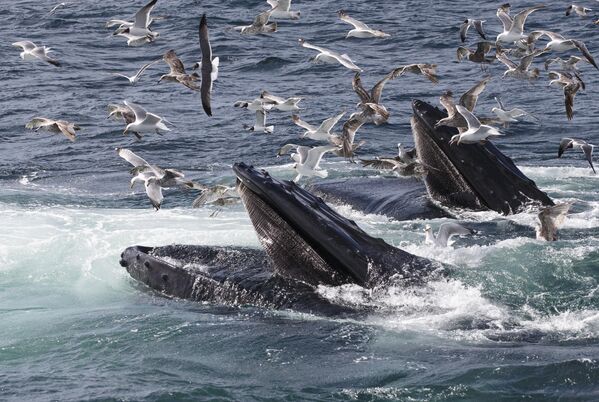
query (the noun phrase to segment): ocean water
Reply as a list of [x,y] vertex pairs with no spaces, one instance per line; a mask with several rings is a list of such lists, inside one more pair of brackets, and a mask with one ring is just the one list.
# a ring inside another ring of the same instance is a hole
[[[486,29],[491,38],[501,29],[494,12],[500,2],[478,1],[296,1],[292,6],[302,12],[300,21],[280,21],[278,33],[266,36],[242,37],[232,27],[250,22],[268,4],[260,1],[159,1],[153,14],[165,17],[152,25],[162,35],[154,44],[132,49],[103,26],[108,19],[130,17],[144,2],[75,1],[48,17],[43,17],[57,2],[0,0],[0,78],[3,84],[0,96],[0,400],[491,400],[534,399],[595,400],[599,398],[599,181],[577,151],[557,160],[559,138],[572,135],[597,141],[594,90],[599,73],[586,64],[582,68],[587,90],[576,95],[574,121],[566,121],[561,91],[547,86],[546,73],[535,83],[500,78],[504,67],[497,62],[488,69],[493,79],[477,105],[478,114],[489,114],[497,94],[510,107],[522,107],[541,119],[511,126],[495,144],[556,200],[575,202],[557,243],[534,241],[535,211],[504,217],[492,212],[452,211],[478,229],[474,236],[459,240],[449,249],[435,249],[423,244],[423,225],[438,226],[443,220],[398,222],[337,205],[338,212],[355,220],[368,232],[410,252],[452,265],[452,276],[414,289],[391,288],[372,292],[353,286],[319,288],[323,295],[343,303],[374,306],[375,313],[355,319],[335,319],[291,312],[195,303],[162,297],[132,280],[117,261],[125,246],[180,243],[260,247],[244,207],[190,209],[195,193],[167,189],[162,210],[154,213],[142,189],[129,190],[128,165],[114,153],[114,147],[128,147],[155,164],[181,169],[189,177],[205,183],[233,184],[232,163],[242,161],[266,168],[276,177],[292,178],[289,161],[274,157],[279,146],[296,140],[302,131],[291,123],[288,112],[270,113],[268,122],[275,125],[274,135],[250,134],[241,126],[252,123],[254,114],[232,107],[236,100],[251,100],[265,89],[283,96],[303,96],[301,117],[314,124],[345,109],[350,114],[358,99],[351,89],[352,72],[341,67],[311,64],[312,51],[298,47],[298,38],[348,53],[363,70],[362,79],[369,87],[392,68],[406,63],[437,62],[440,82],[437,86],[413,74],[388,83],[382,99],[392,114],[388,125],[362,127],[357,138],[366,140],[361,156],[392,155],[398,142],[410,144],[410,100],[417,98],[436,103],[439,95],[449,88],[459,95],[484,76],[477,65],[455,61],[459,25],[465,17],[487,19]],[[213,52],[222,62],[213,95],[213,118],[204,115],[198,95],[173,84],[156,84],[168,67],[162,62],[150,68],[135,87],[109,73],[133,74],[141,65],[174,48],[187,66],[200,58],[196,29],[202,12],[208,15]],[[106,119],[106,104],[131,99],[174,123],[173,132],[147,136],[141,141],[122,135],[123,124]],[[529,17],[528,29],[551,29],[585,41],[592,54],[599,55],[599,31],[592,18],[564,17],[565,3],[554,2]],[[55,134],[25,130],[25,122],[38,115],[76,121],[82,128],[74,144]],[[357,18],[392,35],[389,40],[343,39],[350,26],[338,21],[335,12],[342,7]],[[29,40],[52,47],[63,68],[21,60],[11,42]],[[324,164],[332,177],[378,174],[329,156]],[[512,2],[515,12],[533,3]],[[468,43],[478,41],[472,31]]]

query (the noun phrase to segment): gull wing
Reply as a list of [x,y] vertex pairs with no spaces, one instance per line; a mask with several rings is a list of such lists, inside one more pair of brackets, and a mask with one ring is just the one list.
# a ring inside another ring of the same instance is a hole
[[480,121],[474,116],[471,112],[461,105],[456,105],[456,110],[463,116],[467,123],[469,129],[478,129],[481,125]]
[[475,28],[481,37],[486,40],[486,35],[483,28],[483,23],[486,21],[480,20],[474,20],[473,24]]
[[326,53],[331,55],[335,54],[339,55],[338,54],[325,48],[314,45],[313,45],[302,39],[299,40],[301,46],[305,48],[312,49],[317,51],[321,53]]
[[581,85],[580,83],[571,82],[564,87],[564,92],[566,112],[568,120],[573,120],[573,114],[574,98],[577,92]]
[[562,139],[561,139],[558,151],[558,158],[560,158],[566,150],[567,149],[573,148],[573,145],[574,139],[570,138],[564,138]]
[[451,91],[446,91],[445,93],[441,95],[439,99],[442,106],[444,107],[448,114],[449,119],[450,118],[455,115],[456,111],[455,107],[455,103],[453,99],[453,95]]
[[338,147],[331,145],[321,146],[315,147],[309,150],[305,159],[302,159],[302,164],[313,170],[319,168],[320,161],[321,161],[324,154],[338,149]]
[[135,18],[134,26],[138,28],[147,29],[151,21],[150,14],[157,1],[158,0],[152,0],[140,9],[135,15],[134,20]]
[[535,42],[540,38],[543,36],[547,36],[550,40],[565,40],[565,38],[561,35],[557,33],[551,31],[541,30],[536,30],[538,31],[534,31],[529,34],[527,40],[528,44],[530,44]]
[[351,70],[360,72],[363,71],[361,68],[356,65],[355,64],[347,54],[344,54],[340,55],[340,54],[335,52],[329,51],[331,56],[337,59],[341,65],[342,64],[345,67]]
[[358,73],[357,71],[352,81],[352,87],[360,99],[362,103],[364,103],[371,102],[371,98],[370,96],[363,86],[361,80],[359,71]]
[[208,116],[212,116],[211,107],[212,74],[213,67],[212,64],[212,52],[209,40],[208,28],[205,14],[202,15],[199,27],[199,41],[202,54],[201,75],[201,90],[200,88],[202,105],[205,112]]
[[501,62],[506,65],[509,69],[515,69],[519,67],[512,61],[502,52],[498,52],[497,54],[496,52],[496,58]]
[[142,73],[148,68],[154,64],[155,64],[161,60],[159,59],[154,61],[153,61],[142,66],[138,71],[135,76],[137,77],[141,76]]
[[376,103],[380,103],[381,98],[383,89],[386,83],[390,80],[394,79],[394,73],[395,69],[389,73],[374,86],[371,92],[371,96],[372,100]]
[[288,153],[291,149],[298,148],[299,146],[299,145],[289,143],[291,144],[286,144],[281,147],[277,153],[277,156],[282,156]]
[[76,139],[75,125],[60,121],[59,122],[55,122],[58,128],[70,141],[74,142]]
[[391,170],[397,167],[399,163],[396,159],[392,158],[377,158],[370,160],[361,160],[362,165],[365,167],[371,167],[375,169],[384,170]]
[[317,131],[328,133],[331,131],[331,130],[343,116],[346,113],[344,112],[341,113],[333,117],[324,120],[318,128]]
[[461,96],[459,103],[465,107],[468,111],[473,112],[477,102],[479,96],[485,89],[490,78],[486,78],[481,81],[475,85],[469,90]]
[[463,43],[465,42],[467,33],[470,27],[470,25],[469,20],[466,20],[461,24],[459,32],[461,41]]
[[[291,0],[278,0],[276,6],[277,8],[278,6],[278,10],[285,11],[289,11],[291,6]],[[272,7],[272,5],[270,2],[269,3]]]
[[158,183],[157,178],[151,178],[145,181],[145,185],[146,193],[150,200],[153,206],[157,210],[159,210],[161,205],[164,198],[162,192],[162,187]]
[[256,28],[260,28],[267,24],[269,20],[272,10],[268,10],[259,14],[255,17],[253,22],[251,26]]
[[509,31],[512,25],[512,19],[506,11],[501,8],[499,8],[496,14],[499,19],[502,23],[504,31],[507,32]]
[[307,130],[312,132],[317,131],[318,128],[302,120],[301,120],[299,116],[294,114],[293,116],[292,114],[292,121],[297,125]]
[[255,115],[256,117],[256,126],[259,127],[266,127],[266,112],[263,110],[257,110]]
[[527,17],[533,12],[545,8],[545,5],[539,5],[527,9],[522,11],[515,16],[512,22],[512,25],[509,30],[515,33],[523,34],[524,27]]
[[140,157],[136,154],[130,150],[125,148],[116,148],[117,154],[128,162],[135,167],[146,166],[150,167],[150,164],[144,159]]
[[571,40],[572,44],[577,47],[588,61],[591,64],[597,69],[599,69],[599,68],[594,59],[593,56],[592,56],[584,43],[578,40]]
[[342,149],[343,155],[347,157],[353,154],[354,149],[353,146],[355,139],[355,135],[357,130],[364,124],[366,120],[361,113],[355,113],[350,116],[350,118],[344,123],[341,137]]
[[457,235],[468,235],[472,233],[470,230],[457,223],[453,222],[449,222],[443,223],[440,227],[436,238],[438,243],[439,243],[443,246],[447,246],[448,242],[452,236]]
[[27,123],[25,127],[29,129],[37,129],[55,124],[55,121],[50,119],[39,117],[35,117]]
[[520,63],[517,68],[522,71],[527,71],[534,58],[546,52],[543,50],[538,50],[526,56],[525,56],[520,59]]
[[557,240],[557,230],[563,223],[571,206],[571,203],[563,203],[541,209],[541,210],[538,216],[540,223],[540,231],[546,241],[553,241]]
[[31,51],[31,54],[40,59],[57,67],[59,67],[62,65],[56,60],[51,58],[47,55],[47,51],[48,49],[44,47],[37,47]]
[[593,145],[585,143],[580,146],[585,155],[585,156],[591,167],[594,173],[596,173],[592,160],[592,155],[594,147]]
[[170,67],[170,74],[179,75],[186,74],[184,65],[178,57],[173,49],[171,49],[164,54],[163,59]]
[[352,25],[356,28],[354,29],[363,30],[371,30],[371,28],[369,27],[364,23],[351,17],[343,10],[342,10],[338,12],[338,14],[339,18],[343,21]]
[[504,110],[504,111],[506,110],[500,98],[498,97],[494,97],[494,98],[498,105],[500,109]]
[[124,104],[132,110],[135,115],[136,122],[137,121],[143,121],[147,116],[147,111],[142,107],[141,106],[131,102],[124,100]]
[[37,47],[33,42],[29,41],[18,41],[20,42],[16,42],[12,43],[12,46],[19,47],[26,51],[30,51],[36,48]]

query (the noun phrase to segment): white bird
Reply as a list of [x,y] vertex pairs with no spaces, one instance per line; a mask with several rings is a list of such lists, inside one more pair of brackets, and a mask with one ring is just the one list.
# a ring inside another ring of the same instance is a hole
[[143,107],[132,102],[124,101],[124,104],[134,112],[135,116],[135,121],[127,125],[123,133],[124,134],[130,131],[134,133],[138,139],[142,139],[141,133],[150,132],[154,132],[158,134],[162,131],[172,131],[163,123],[164,119],[155,114],[147,112]]
[[466,19],[460,27],[460,36],[462,43],[465,42],[467,33],[470,27],[474,27],[478,33],[482,38],[486,40],[486,36],[483,27],[483,23],[487,21],[484,20]]
[[501,100],[497,97],[495,97],[496,102],[498,103],[498,107],[493,107],[491,110],[497,117],[500,123],[503,123],[504,127],[508,127],[510,123],[514,123],[518,122],[517,118],[524,116],[530,116],[538,121],[538,118],[523,110],[518,108],[514,108],[509,110],[506,109]]
[[291,0],[267,0],[268,4],[272,7],[271,14],[271,18],[280,19],[289,19],[296,20],[300,18],[300,11],[290,11],[291,5]]
[[276,32],[277,28],[277,23],[275,22],[269,23],[269,19],[273,10],[268,10],[256,16],[252,24],[247,26],[238,26],[233,29],[240,31],[241,34],[248,35],[252,35],[264,33]]
[[120,23],[119,28],[115,31],[114,35],[124,36],[128,39],[127,44],[130,46],[137,46],[155,41],[160,36],[158,32],[155,32],[149,29],[149,26],[153,20],[150,15],[152,10],[158,0],[152,0],[139,10],[135,15],[134,22],[132,23],[120,20],[112,20],[108,22],[106,26],[109,27]]
[[58,67],[62,66],[57,60],[53,59],[48,56],[49,52],[51,52],[51,48],[44,46],[36,46],[33,42],[29,41],[21,41],[12,43],[12,46],[19,47],[23,50],[20,54],[21,59],[30,61],[31,60],[41,60]]
[[58,8],[63,7],[64,7],[68,4],[65,2],[61,2],[52,8],[45,16],[49,16],[54,14]]
[[354,63],[347,54],[341,54],[318,46],[312,45],[300,38],[299,41],[300,45],[303,47],[315,50],[320,53],[314,58],[314,62],[321,62],[331,64],[340,64],[345,67],[351,70],[356,71],[362,72],[363,70],[356,65]]
[[431,227],[428,225],[425,226],[425,233],[426,237],[425,242],[433,245],[437,247],[447,247],[452,236],[457,235],[468,235],[472,233],[469,229],[467,229],[459,224],[454,222],[447,222],[440,225],[439,229],[436,236],[433,232]]
[[592,9],[572,4],[566,10],[565,15],[568,16],[574,11],[577,15],[582,17],[587,16],[587,12],[592,11]]
[[463,143],[468,144],[477,143],[482,141],[486,141],[488,137],[499,136],[503,135],[496,129],[490,126],[481,124],[480,122],[468,109],[461,105],[455,105],[457,112],[463,116],[468,125],[468,130],[460,134],[457,134],[452,137],[449,143],[453,144],[457,142],[458,145]]
[[575,147],[579,148],[585,155],[585,157],[589,163],[594,173],[596,173],[592,160],[592,154],[595,146],[583,140],[570,138],[563,138],[560,143],[558,154],[559,159],[567,149],[572,149]]
[[550,51],[564,52],[574,49],[578,49],[587,60],[591,64],[599,71],[599,67],[596,63],[585,44],[581,41],[573,39],[567,39],[558,33],[540,30],[540,31],[532,31],[528,37],[528,44],[535,43],[541,36],[547,36],[550,40],[544,49],[545,52]]
[[524,33],[524,25],[528,16],[533,12],[546,7],[543,4],[523,10],[512,19],[504,7],[500,7],[497,11],[497,16],[501,21],[503,25],[503,32],[498,35],[496,39],[497,46],[503,43],[512,43],[528,37]]
[[310,177],[315,176],[326,178],[328,174],[327,170],[320,169],[320,163],[324,154],[333,151],[338,150],[338,147],[333,145],[326,145],[312,148],[306,152],[306,148],[302,147],[297,148],[298,153],[294,159],[296,162],[293,167],[296,175],[293,181],[297,183],[302,176]]
[[558,239],[557,233],[558,229],[563,223],[571,206],[571,203],[562,203],[552,206],[542,208],[539,214],[538,213],[539,224],[536,228],[536,237],[538,240],[557,241]]
[[306,130],[302,136],[315,140],[320,141],[330,141],[332,136],[331,131],[341,118],[344,116],[345,112],[341,113],[325,120],[317,127],[312,125],[300,119],[300,117],[296,115],[292,115],[292,121],[297,125],[305,129]]
[[361,160],[363,166],[367,167],[371,167],[383,170],[387,169],[394,170],[399,170],[413,164],[417,162],[416,159],[416,149],[414,148],[408,150],[399,143],[398,144],[398,155],[394,157],[377,157],[371,160]]
[[262,99],[266,102],[272,103],[274,109],[282,111],[297,111],[302,109],[297,104],[304,98],[298,97],[292,97],[287,99],[274,95],[267,91],[263,91],[260,96],[260,99]]
[[538,50],[521,58],[519,64],[517,65],[507,57],[503,52],[496,52],[496,58],[508,67],[501,78],[511,77],[519,79],[526,79],[531,80],[536,79],[540,76],[540,71],[537,67],[529,71],[529,68],[534,58],[544,53],[544,50]]
[[266,126],[266,110],[256,110],[255,114],[256,118],[256,122],[255,122],[254,126],[250,126],[244,125],[247,130],[254,132],[260,132],[268,134],[272,133],[274,130],[274,125]]
[[339,10],[338,13],[339,18],[343,21],[354,26],[354,28],[347,33],[346,38],[352,37],[359,38],[385,38],[390,37],[390,35],[379,30],[374,30],[364,23],[349,16],[345,10]]
[[74,142],[76,139],[76,131],[81,129],[79,126],[73,123],[67,121],[61,120],[54,120],[46,118],[40,117],[35,117],[24,126],[28,129],[32,129],[36,131],[43,129],[51,132],[64,134],[70,141]]
[[160,59],[151,62],[144,65],[138,70],[136,74],[132,76],[128,76],[120,73],[113,73],[113,75],[125,78],[129,81],[131,85],[132,85],[136,84],[139,80],[144,71],[149,67],[158,62],[162,60]]
[[222,185],[217,185],[205,189],[199,196],[195,198],[192,204],[192,208],[198,208],[205,205],[210,204],[221,206],[228,205],[238,202],[240,198],[239,194],[235,188]]
[[234,107],[238,107],[247,109],[253,111],[269,111],[274,107],[274,103],[261,98],[257,98],[250,102],[246,101],[239,101],[235,102]]

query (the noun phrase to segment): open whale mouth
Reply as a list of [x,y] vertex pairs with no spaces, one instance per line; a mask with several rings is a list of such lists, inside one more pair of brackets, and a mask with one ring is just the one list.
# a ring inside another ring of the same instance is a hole
[[518,169],[511,159],[503,154],[490,142],[475,144],[449,145],[452,136],[458,133],[457,129],[444,126],[435,128],[436,123],[448,114],[422,101],[414,100],[413,105],[412,131],[418,156],[427,169],[425,182],[429,195],[435,200],[448,205],[477,210],[491,209],[503,214],[509,214],[517,212],[525,206],[532,203],[544,205],[553,205],[552,200]]
[[268,173],[239,162],[233,168],[238,178],[238,190],[261,242],[273,263],[273,267],[278,274],[314,285],[337,285],[352,283],[367,287],[378,285],[391,277],[403,279],[418,280],[438,267],[429,261],[412,255],[367,234],[352,221],[340,216],[319,198],[304,190],[292,182],[275,180]]

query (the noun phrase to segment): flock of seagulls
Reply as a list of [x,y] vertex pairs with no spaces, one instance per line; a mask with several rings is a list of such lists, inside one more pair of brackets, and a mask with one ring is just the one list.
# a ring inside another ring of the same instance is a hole
[[[275,127],[266,123],[268,114],[275,111],[291,113],[291,121],[304,130],[300,137],[324,143],[314,147],[297,144],[286,144],[278,152],[277,157],[290,153],[296,183],[303,177],[327,177],[327,173],[320,165],[324,155],[331,153],[354,162],[356,152],[365,142],[356,140],[356,132],[365,124],[383,125],[389,121],[390,111],[382,102],[382,91],[387,83],[409,73],[423,76],[433,84],[438,82],[436,64],[419,63],[400,66],[393,69],[368,90],[363,85],[361,75],[364,71],[349,56],[299,39],[300,46],[317,52],[312,62],[341,66],[354,72],[352,87],[359,100],[356,112],[351,112],[338,133],[335,128],[348,112],[343,111],[323,121],[317,126],[303,121],[299,114],[303,109],[299,105],[303,98],[295,96],[286,98],[264,91],[253,100],[236,102],[234,106],[255,113],[255,124],[243,126],[255,133],[272,134]],[[543,62],[550,85],[562,89],[567,119],[574,119],[574,99],[577,92],[586,88],[579,67],[583,62],[599,68],[584,42],[545,29],[525,33],[525,23],[529,16],[544,9],[544,4],[528,8],[512,16],[510,3],[506,3],[497,8],[496,15],[502,25],[502,31],[490,42],[483,26],[487,20],[466,18],[459,28],[460,42],[464,44],[473,30],[483,39],[472,49],[466,45],[457,47],[457,59],[480,64],[483,71],[496,60],[507,66],[502,78],[536,80],[542,76],[541,70],[532,63],[542,55],[573,51],[577,53],[564,60],[556,56]],[[455,102],[451,90],[441,94],[440,102],[449,115],[436,125],[455,127],[459,132],[451,138],[452,146],[475,143],[502,136],[496,125],[508,126],[527,116],[538,119],[520,108],[507,109],[499,98],[492,112],[495,117],[478,117],[475,112],[476,102],[491,78],[487,77],[476,84]],[[219,58],[212,55],[206,15],[201,16],[198,32],[201,59],[188,71],[174,49],[167,51],[162,58],[145,64],[132,76],[114,72],[115,77],[126,78],[131,85],[136,85],[148,69],[163,61],[169,66],[169,71],[161,76],[158,82],[178,83],[193,92],[199,92],[203,110],[207,116],[212,116],[211,98],[214,84],[218,77]],[[164,169],[149,163],[128,149],[117,148],[117,154],[133,166],[131,184],[143,183],[152,206],[158,211],[163,201],[162,188],[179,187],[202,191],[193,204],[194,208],[207,204],[227,205],[237,199],[235,188],[225,186],[208,187],[185,179],[182,173],[174,169]],[[124,134],[133,133],[139,141],[148,133],[162,134],[171,130],[171,122],[126,99],[123,103],[108,105],[108,118],[125,123]],[[113,36],[125,38],[128,46],[142,46],[158,40],[161,35],[150,27],[158,18],[150,15],[158,0],[151,0],[135,13],[133,20],[110,19],[105,26],[114,29]],[[234,27],[242,35],[273,34],[279,27],[276,20],[298,20],[302,13],[292,9],[291,0],[266,0],[270,7],[256,16],[250,25]],[[415,151],[398,144],[397,156],[361,160],[362,166],[394,171],[400,174],[425,174],[427,167],[419,161]],[[354,27],[346,33],[346,38],[383,40],[392,37],[388,33],[372,28],[340,9],[336,14],[341,21]],[[25,127],[36,131],[42,129],[62,134],[74,142],[78,128],[75,123],[35,116]],[[561,205],[542,210],[538,217],[544,229],[537,232],[549,241],[557,236],[548,227],[556,228],[569,207]],[[12,43],[21,49],[20,57],[24,60],[39,60],[57,67],[62,64],[49,56],[50,48],[25,41]],[[560,143],[558,157],[562,156],[566,149],[577,148],[583,152],[593,171],[592,153],[594,146],[581,139],[565,138]],[[427,241],[443,246],[453,234],[464,235],[466,230],[453,224],[442,228],[436,236],[427,228]],[[566,11],[566,16],[574,13],[583,18],[592,10],[572,4]],[[52,15],[68,3],[60,3],[47,14]],[[537,44],[547,38],[544,47],[536,48]]]

